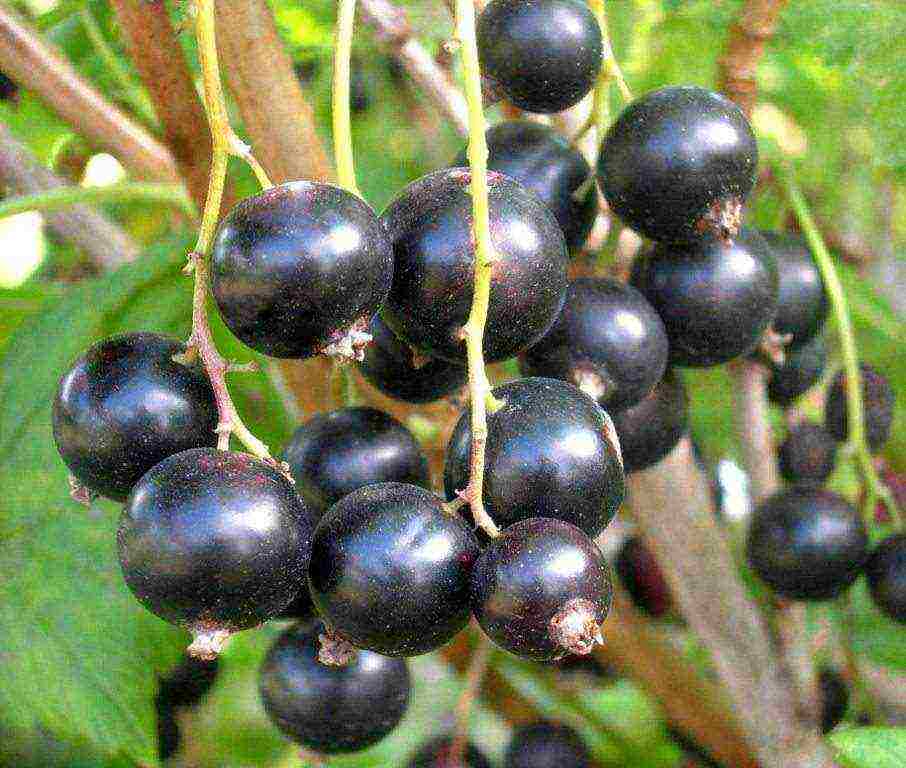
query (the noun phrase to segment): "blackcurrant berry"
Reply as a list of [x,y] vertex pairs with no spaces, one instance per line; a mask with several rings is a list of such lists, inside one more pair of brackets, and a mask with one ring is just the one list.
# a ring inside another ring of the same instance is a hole
[[324,353],[358,357],[367,340],[367,325],[384,301],[391,283],[393,266],[389,241],[373,210],[358,197],[338,187],[310,181],[296,181],[274,187],[240,202],[221,222],[211,256],[212,291],[226,325],[245,344],[265,354],[282,358],[302,358]]
[[[453,168],[434,172],[410,184],[381,216],[393,244],[394,260],[393,287],[380,315],[394,333],[421,353],[455,362],[465,363],[465,343],[461,332],[470,312],[473,296],[475,247],[472,220],[472,200],[469,190],[471,174],[467,169]],[[492,268],[490,305],[484,338],[485,360],[496,361],[514,356],[545,334],[560,312],[565,296],[567,254],[563,235],[551,211],[538,198],[515,181],[496,172],[488,172],[491,237],[496,258]]]
[[340,667],[324,665],[318,661],[319,647],[318,631],[296,626],[286,630],[275,642],[268,652],[259,672],[259,690],[266,712],[277,727],[292,740],[309,749],[324,754],[348,753],[365,749],[387,736],[399,723],[407,709],[410,695],[410,676],[406,661],[360,650],[350,663]]
[[661,569],[652,553],[638,537],[631,537],[622,545],[615,562],[615,569],[620,581],[632,598],[635,605],[654,617],[661,617],[672,608],[672,596]]
[[372,320],[368,331],[373,337],[372,343],[366,348],[363,359],[357,366],[366,380],[390,397],[413,403],[430,402],[461,389],[467,381],[467,370],[463,366],[434,358],[419,358],[410,346],[397,337],[385,324],[378,314]]
[[649,395],[637,404],[628,408],[613,412],[613,423],[617,433],[622,453],[624,472],[631,473],[646,469],[663,459],[677,444],[688,429],[688,396],[680,377],[669,369],[664,377]]
[[783,363],[779,365],[772,364],[768,390],[769,399],[774,403],[783,407],[788,406],[817,383],[824,371],[827,359],[826,341],[822,335],[818,335],[798,349],[788,352]]
[[483,74],[499,88],[514,105],[528,112],[549,113],[562,111],[578,103],[593,88],[602,64],[603,46],[600,26],[586,3],[575,0],[491,0],[477,20],[477,37],[479,57]]
[[[552,379],[528,378],[509,382],[494,389],[493,396],[505,404],[487,417],[488,435],[486,444],[483,500],[488,512],[499,526],[506,527],[530,517],[557,518],[578,526],[590,536],[596,535],[610,522],[624,497],[624,480],[619,448],[609,417],[595,402],[572,385]],[[469,485],[471,434],[470,413],[467,409],[460,418],[449,441],[445,463],[444,481],[447,498],[452,499]]]
[[662,88],[637,99],[622,112],[607,133],[602,146],[597,169],[598,181],[609,205],[630,227],[655,240],[690,241],[709,233],[722,240],[735,237],[739,227],[741,205],[754,186],[758,155],[754,132],[739,107],[723,96],[699,87],[681,86]]
[[847,711],[850,697],[848,687],[840,675],[835,671],[829,668],[822,668],[818,674],[819,696],[821,711],[821,733],[826,734],[833,730],[843,719]]
[[531,518],[510,526],[488,545],[474,565],[471,581],[472,610],[482,629],[497,645],[518,656],[539,661],[553,661],[570,653],[587,655],[601,638],[600,628],[610,609],[612,598],[612,583],[606,563],[593,541],[576,527],[562,521],[548,518]]
[[450,759],[451,738],[443,736],[434,738],[425,743],[410,759],[405,768],[492,768],[491,764],[475,745],[469,742],[466,746],[462,761],[455,763]]
[[[869,365],[863,363],[860,367],[861,372],[865,435],[868,446],[873,453],[879,451],[888,440],[893,422],[895,395],[887,378]],[[825,406],[825,427],[833,437],[842,442],[847,440],[848,435],[846,379],[845,372],[841,371],[835,378],[828,391]]]
[[795,600],[825,600],[833,598],[845,591],[856,579],[866,562],[868,541],[865,528],[856,510],[843,497],[813,485],[797,485],[773,495],[761,503],[753,513],[747,540],[748,562],[760,578],[782,597]]
[[343,497],[362,486],[384,482],[398,482],[428,487],[430,483],[427,461],[416,440],[408,429],[387,413],[368,407],[349,407],[315,416],[296,430],[283,455],[296,484],[296,490],[314,512],[320,516]]
[[789,482],[807,481],[822,483],[830,476],[835,466],[837,445],[836,441],[821,425],[804,420],[792,429],[778,450],[778,463],[781,476]]
[[[593,226],[598,208],[597,192],[593,184],[587,184],[592,172],[584,156],[563,136],[552,128],[534,122],[513,120],[499,123],[487,130],[488,156],[488,168],[509,176],[536,194],[552,211],[564,234],[569,252],[575,252],[583,246]],[[453,161],[456,166],[468,166],[466,148]]]
[[591,758],[583,740],[575,730],[565,725],[542,722],[523,727],[514,733],[504,759],[504,768],[591,768]]
[[255,626],[277,615],[297,595],[305,579],[316,515],[303,503],[290,482],[274,468],[246,454],[194,448],[166,459],[145,474],[132,491],[122,514],[118,532],[119,558],[127,585],[146,608],[168,622],[188,629],[196,637],[190,652],[203,658],[214,657],[229,633]]
[[392,656],[410,656],[426,653],[446,643],[467,624],[469,613],[469,575],[479,550],[476,538],[462,518],[447,512],[438,496],[420,487],[398,483],[384,483],[363,487],[346,496],[329,510],[315,530],[309,576],[311,592],[317,609],[334,632],[356,646]]
[[670,360],[675,365],[698,367],[717,365],[752,351],[759,343],[772,321],[776,307],[778,291],[778,278],[775,258],[766,243],[755,231],[742,229],[731,245],[710,237],[691,245],[660,244],[636,261],[630,281],[648,300],[663,319],[670,344]]
[[109,338],[94,345],[80,357],[62,378],[53,405],[53,432],[58,451],[77,481],[95,493],[123,502],[135,484],[148,470],[167,457],[191,448],[216,446],[218,415],[212,388],[201,366],[179,363],[173,358],[186,353],[185,345],[175,339],[152,333],[129,333]]
[[872,552],[866,567],[870,591],[875,604],[889,617],[901,623],[906,623],[906,534],[900,533],[883,540]]
[[317,613],[313,603],[307,581],[307,578],[290,604],[278,614],[275,618],[280,619],[290,619],[304,622],[313,620],[317,617]]
[[758,230],[775,254],[779,277],[778,305],[772,328],[780,335],[792,335],[788,349],[797,349],[815,337],[822,327],[828,312],[828,300],[822,276],[805,242],[800,237]]
[[646,396],[664,375],[668,356],[668,341],[663,322],[645,298],[635,289],[610,278],[580,278],[570,283],[564,307],[550,331],[538,342],[520,355],[520,370],[523,375],[562,379],[575,384],[610,411],[631,406]]

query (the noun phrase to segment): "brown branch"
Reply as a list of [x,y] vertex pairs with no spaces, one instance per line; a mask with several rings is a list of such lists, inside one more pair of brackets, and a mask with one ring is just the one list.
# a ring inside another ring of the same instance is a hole
[[735,383],[734,389],[736,429],[743,454],[743,462],[749,477],[751,498],[756,504],[776,491],[780,485],[775,448],[770,426],[767,386],[770,373],[767,367],[758,361],[743,358],[735,361],[728,367]]
[[[140,248],[119,226],[89,206],[80,203],[66,209],[43,214],[47,225],[56,237],[77,247],[100,269],[111,269],[136,259]],[[0,123],[0,185],[20,194],[36,193],[68,185],[65,181],[41,164],[26,147],[16,140],[6,126]]]
[[7,5],[0,5],[0,68],[22,86],[33,91],[82,136],[117,157],[128,169],[141,178],[164,181],[178,181],[178,173],[172,156],[164,146],[127,115],[112,105],[72,67],[70,63]]

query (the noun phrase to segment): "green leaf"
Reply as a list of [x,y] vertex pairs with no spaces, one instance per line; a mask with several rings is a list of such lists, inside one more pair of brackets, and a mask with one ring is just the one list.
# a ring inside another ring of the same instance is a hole
[[902,768],[906,763],[906,728],[873,727],[838,730],[828,737],[836,752],[837,759],[847,768]]

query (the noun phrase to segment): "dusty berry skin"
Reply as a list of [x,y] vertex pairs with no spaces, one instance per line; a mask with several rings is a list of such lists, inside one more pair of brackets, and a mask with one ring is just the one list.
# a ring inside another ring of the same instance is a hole
[[789,482],[808,481],[822,483],[829,477],[835,467],[837,444],[833,437],[820,425],[812,422],[804,421],[794,427],[780,446],[778,452],[778,464],[781,476]]
[[422,403],[431,402],[461,389],[467,383],[467,370],[463,366],[434,358],[417,359],[415,352],[389,329],[380,316],[376,315],[372,320],[368,330],[374,340],[365,350],[363,360],[358,363],[358,368],[366,380],[386,395],[396,399],[412,403]]
[[782,407],[787,407],[816,384],[824,373],[827,360],[827,350],[826,341],[823,335],[817,335],[799,349],[787,352],[783,364],[771,364],[771,376],[768,383],[768,395],[771,402]]
[[298,593],[304,581],[311,549],[311,537],[317,518],[296,493],[291,483],[278,471],[247,454],[195,448],[170,457],[152,468],[133,489],[121,516],[117,539],[122,570],[129,589],[146,608],[166,621],[196,633],[222,630],[232,632],[256,626],[280,613]]
[[[466,351],[462,331],[470,312],[473,299],[475,246],[473,240],[472,200],[469,190],[471,175],[467,168],[437,170],[411,183],[381,215],[393,246],[394,262],[393,286],[380,315],[395,334],[423,354],[465,365]],[[485,361],[498,361],[514,356],[546,334],[562,308],[567,284],[566,267],[568,259],[563,233],[548,207],[535,195],[510,178],[496,172],[488,172],[491,241],[497,258],[492,267],[489,313],[484,336]]]
[[[612,582],[606,563],[593,541],[576,527],[562,521],[549,518],[530,518],[508,527],[485,548],[472,569],[471,584],[472,610],[482,629],[495,644],[516,655],[538,661],[554,661],[570,653],[589,652],[595,640],[595,634],[609,612],[612,600]],[[567,648],[558,637],[558,625],[565,614],[578,608],[594,623],[583,632],[584,649]]]
[[514,733],[504,758],[504,768],[589,768],[592,764],[588,750],[581,737],[573,728],[559,724],[543,722],[522,727]]
[[668,339],[662,320],[649,303],[636,289],[609,278],[579,278],[569,284],[566,301],[560,315],[549,332],[538,342],[519,356],[520,371],[523,375],[561,379],[577,385],[609,411],[634,405],[647,395],[664,375],[668,358]]
[[[528,121],[513,120],[501,122],[488,129],[486,136],[489,151],[488,169],[502,173],[514,179],[536,194],[551,209],[564,234],[569,252],[575,253],[584,245],[594,223],[597,212],[597,193],[593,185],[586,185],[586,192],[577,198],[576,193],[588,180],[592,173],[590,166],[581,153],[561,134],[550,127]],[[452,164],[461,167],[469,165],[465,147]]]
[[407,483],[427,488],[430,484],[427,460],[417,441],[408,429],[387,413],[370,407],[350,407],[316,415],[296,430],[283,453],[283,458],[289,465],[298,492],[307,504],[319,517],[343,497],[362,486],[385,482]]
[[753,513],[747,540],[748,562],[760,578],[782,597],[793,600],[819,601],[832,599],[848,589],[859,575],[868,557],[868,539],[864,525],[855,508],[836,494],[811,484],[801,484],[780,492],[763,501]]
[[653,617],[658,618],[665,615],[672,607],[672,596],[661,569],[652,553],[638,537],[632,537],[627,540],[620,549],[614,565],[618,577],[636,605]]
[[318,525],[314,537],[309,578],[311,593],[318,611],[335,633],[357,646],[390,656],[412,656],[430,652],[447,642],[466,625],[469,615],[469,575],[479,551],[475,536],[461,518],[444,510],[442,500],[431,492],[415,486],[398,483],[382,483],[361,488],[349,494],[330,509]]
[[61,379],[53,405],[53,430],[56,446],[63,460],[79,482],[92,491],[117,501],[124,501],[135,484],[148,470],[167,457],[191,448],[216,446],[218,416],[213,391],[205,374],[199,366],[179,363],[172,358],[186,352],[185,345],[173,338],[153,333],[129,333],[109,338],[94,345],[81,356]]
[[227,327],[246,345],[269,356],[281,358],[304,358],[320,353],[330,344],[339,343],[352,328],[363,333],[386,297],[392,278],[392,255],[387,238],[373,210],[357,196],[331,185],[304,180],[279,185],[241,201],[223,220],[216,235],[211,259],[212,291]]
[[649,468],[664,458],[688,431],[688,396],[680,377],[669,369],[664,377],[647,397],[631,407],[613,412],[612,417],[621,448],[625,473],[637,472]]
[[410,696],[410,675],[406,661],[360,650],[351,662],[344,666],[329,666],[318,662],[319,630],[296,625],[286,630],[270,648],[259,671],[259,691],[265,710],[272,721],[286,736],[306,748],[322,754],[332,754],[356,752],[376,743],[385,737],[397,726],[407,710]]
[[880,543],[873,551],[866,566],[866,571],[869,586],[873,600],[880,610],[896,621],[906,624],[906,534],[900,533],[889,537]]
[[[622,112],[606,134],[597,166],[598,182],[609,205],[625,223],[642,234],[659,241],[694,241],[709,233],[723,239],[735,237],[738,226],[738,210],[754,186],[758,158],[757,145],[751,126],[738,106],[722,95],[694,86],[673,86],[657,90],[635,100]],[[720,224],[722,213],[729,214],[728,228]]]
[[578,103],[593,87],[602,65],[603,47],[600,27],[586,4],[577,0],[491,0],[477,19],[477,42],[482,73],[518,108],[532,113],[552,113],[564,110]]
[[811,254],[802,238],[792,235],[759,230],[759,232],[774,252],[777,263],[779,278],[778,306],[772,326],[778,334],[792,336],[787,348],[791,350],[799,349],[821,331],[828,313],[829,306],[822,276]]
[[[889,438],[893,420],[895,394],[888,380],[871,366],[863,363],[860,367],[861,373],[865,431],[866,442],[872,454],[880,451]],[[825,428],[838,441],[843,442],[848,439],[848,433],[845,371],[840,371],[828,390],[825,405]]]
[[[557,518],[577,526],[591,536],[597,535],[612,519],[624,497],[624,479],[619,447],[610,427],[609,417],[594,401],[572,385],[552,379],[528,378],[513,381],[494,388],[494,396],[505,403],[501,409],[487,415],[488,435],[486,446],[483,500],[487,511],[501,528],[531,517]],[[469,483],[471,439],[470,409],[460,417],[448,444],[445,462],[444,481],[446,496],[451,499]]]
[[821,733],[826,734],[833,730],[843,719],[847,710],[850,696],[848,687],[840,674],[829,668],[822,668],[818,674],[819,695],[821,710]]
[[742,229],[731,245],[710,237],[692,245],[660,244],[637,260],[629,282],[646,297],[663,320],[670,345],[670,363],[690,367],[708,367],[724,363],[754,350],[773,320],[778,297],[778,277],[775,258],[767,245],[756,231]]
[[434,738],[427,742],[415,753],[407,764],[405,768],[492,768],[491,764],[475,745],[470,742],[466,745],[465,753],[461,762],[453,763],[450,759],[451,738],[446,736]]

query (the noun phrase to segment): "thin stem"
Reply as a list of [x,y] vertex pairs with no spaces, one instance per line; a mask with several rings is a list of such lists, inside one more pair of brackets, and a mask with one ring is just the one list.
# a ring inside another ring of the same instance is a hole
[[469,485],[466,491],[475,523],[493,537],[499,536],[499,530],[483,506],[483,481],[487,435],[487,400],[491,390],[483,360],[483,336],[489,308],[491,272],[494,255],[489,226],[489,194],[487,180],[487,148],[481,88],[481,77],[475,27],[475,12],[472,0],[456,0],[456,26],[463,66],[469,118],[468,158],[471,173],[470,185],[474,231],[476,244],[473,304],[467,323],[462,330],[467,348],[471,410],[471,431],[472,435],[470,477]]
[[339,0],[334,59],[332,105],[333,132],[338,184],[354,194],[359,195],[355,177],[350,108],[351,53],[352,49],[356,4],[356,0]]
[[191,218],[197,217],[197,210],[181,185],[160,183],[125,182],[108,186],[92,187],[67,186],[50,189],[40,192],[12,197],[0,201],[0,218],[31,210],[52,211],[78,204],[92,204],[116,202],[133,202],[156,203],[177,207]]
[[614,54],[610,38],[605,7],[605,0],[589,0],[589,4],[600,25],[603,45],[603,57],[601,73],[597,88],[603,90],[611,80],[615,81],[622,97],[625,102],[631,101],[633,96]]
[[464,765],[464,759],[468,742],[469,719],[475,700],[479,697],[482,683],[487,672],[493,649],[490,639],[482,631],[479,635],[477,642],[472,651],[472,655],[466,672],[464,688],[458,700],[455,710],[455,729],[448,756],[447,763],[452,766]]

